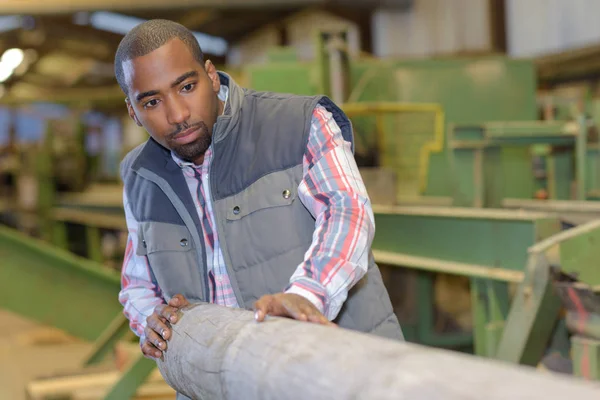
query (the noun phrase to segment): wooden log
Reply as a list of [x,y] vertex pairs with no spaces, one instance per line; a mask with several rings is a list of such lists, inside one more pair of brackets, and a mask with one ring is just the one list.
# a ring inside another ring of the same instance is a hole
[[292,399],[373,399],[450,400],[483,398],[487,400],[596,399],[600,398],[600,385],[578,380],[574,378],[541,373],[530,367],[505,364],[468,355],[389,340],[340,328],[327,327],[280,318],[270,318],[262,323],[255,322],[251,311],[226,308],[214,305],[200,304],[183,310],[179,322],[173,326],[173,336],[162,360],[157,361],[158,367],[166,381],[177,391],[193,399],[275,399],[279,400]]

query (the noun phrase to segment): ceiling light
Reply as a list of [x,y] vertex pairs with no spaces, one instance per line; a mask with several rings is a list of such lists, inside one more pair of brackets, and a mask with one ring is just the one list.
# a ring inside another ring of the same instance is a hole
[[4,82],[5,81],[11,76],[13,72],[13,68],[1,61],[0,62],[0,82]]
[[0,60],[0,62],[10,69],[14,69],[20,65],[24,58],[24,54],[23,50],[17,48],[13,48],[5,51]]

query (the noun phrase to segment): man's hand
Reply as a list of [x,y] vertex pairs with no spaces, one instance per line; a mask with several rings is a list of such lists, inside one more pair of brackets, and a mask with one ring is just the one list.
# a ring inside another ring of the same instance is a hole
[[273,295],[266,295],[260,298],[254,305],[255,311],[255,317],[256,321],[260,322],[264,321],[266,315],[278,316],[290,318],[298,320],[322,324],[332,326],[338,326],[331,322],[308,300],[304,297],[297,294],[287,293],[278,293]]
[[157,306],[152,314],[147,319],[146,327],[144,332],[145,340],[142,344],[141,348],[143,353],[147,358],[156,359],[162,357],[162,351],[167,350],[167,340],[171,338],[171,333],[170,324],[176,323],[178,318],[177,314],[180,309],[190,304],[186,298],[181,294],[177,294],[171,298],[168,304],[162,304]]

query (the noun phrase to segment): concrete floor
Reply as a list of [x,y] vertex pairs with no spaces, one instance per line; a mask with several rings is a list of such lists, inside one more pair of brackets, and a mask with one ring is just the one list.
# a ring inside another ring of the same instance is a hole
[[2,329],[0,329],[0,399],[25,400],[25,387],[28,382],[35,378],[54,375],[67,371],[74,371],[78,369],[85,355],[91,348],[91,344],[82,342],[70,337],[58,330],[41,325],[4,310],[0,310],[0,317]]
[[[0,309],[0,358],[0,400],[27,400],[26,389],[27,384],[36,379],[50,377],[78,375],[82,370],[81,366],[92,347],[92,343],[87,343],[72,337],[57,329],[42,325],[5,310]],[[135,398],[137,400],[175,400],[176,394],[162,379],[157,369],[158,379],[152,379],[152,383],[145,385]],[[121,362],[126,363],[139,349],[138,345],[126,344],[120,344],[118,353]],[[117,371],[117,361],[110,357],[105,363],[85,370],[92,372],[101,372]],[[90,388],[94,398],[101,396],[97,390]],[[120,363],[121,368],[126,367]],[[84,389],[80,394],[86,393]]]

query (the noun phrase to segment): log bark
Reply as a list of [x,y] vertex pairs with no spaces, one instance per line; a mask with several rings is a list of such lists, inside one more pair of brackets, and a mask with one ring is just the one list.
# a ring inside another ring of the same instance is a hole
[[201,304],[183,310],[181,320],[173,326],[173,336],[162,360],[156,361],[165,381],[177,391],[193,399],[240,399],[251,400],[320,399],[443,400],[475,399],[498,400],[599,399],[600,385],[582,381],[575,378],[543,373],[528,367],[505,364],[464,354],[389,340],[340,328],[327,327],[280,318],[270,318],[262,323],[255,322],[251,311]]

